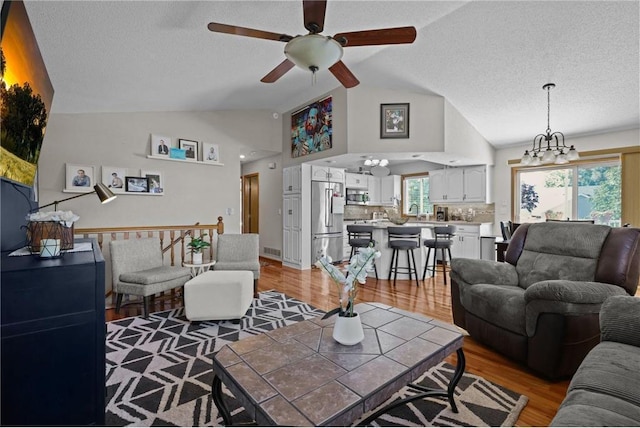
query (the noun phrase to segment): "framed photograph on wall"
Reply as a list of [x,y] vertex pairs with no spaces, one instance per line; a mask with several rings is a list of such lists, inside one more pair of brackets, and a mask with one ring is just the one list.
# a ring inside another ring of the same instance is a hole
[[125,193],[125,186],[124,182],[126,174],[126,169],[121,167],[102,166],[102,183],[108,187],[113,193]]
[[401,138],[409,138],[409,103],[401,103],[397,104],[381,104],[380,133],[380,139]]
[[202,142],[203,147],[202,156],[204,162],[212,163],[216,163],[220,162],[219,151],[219,146],[216,144]]
[[170,150],[172,145],[171,137],[169,137],[152,134],[151,137],[151,155],[158,156],[169,157]]
[[185,156],[187,160],[193,160],[198,161],[198,145],[199,145],[197,141],[183,139],[179,139],[179,148],[185,150]]
[[146,177],[148,182],[148,189],[149,193],[158,194],[164,194],[164,182],[163,177],[161,172],[157,171],[141,170],[139,175],[142,177]]
[[78,164],[66,164],[66,172],[65,191],[70,191],[80,193],[85,193],[94,191],[93,187],[96,183],[95,168],[94,166]]
[[148,193],[149,189],[147,177],[134,177],[127,176],[125,179],[125,188],[126,192],[135,193]]

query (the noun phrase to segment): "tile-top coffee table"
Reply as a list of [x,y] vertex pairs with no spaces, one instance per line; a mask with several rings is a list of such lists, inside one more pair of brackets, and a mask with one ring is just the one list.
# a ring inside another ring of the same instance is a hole
[[[259,426],[269,425],[299,426],[349,425],[381,404],[395,393],[451,354],[457,351],[457,368],[447,390],[432,391],[418,386],[424,393],[418,396],[447,396],[454,412],[458,412],[453,397],[454,389],[464,371],[463,336],[453,325],[378,303],[360,303],[355,308],[362,321],[365,337],[360,344],[349,346],[340,345],[331,337],[336,316],[323,320],[319,318],[300,322],[224,346],[213,358],[214,378],[212,388],[213,399],[227,426],[232,424],[231,416],[224,403],[222,393],[222,382],[237,398]],[[389,409],[381,409],[380,414]]]

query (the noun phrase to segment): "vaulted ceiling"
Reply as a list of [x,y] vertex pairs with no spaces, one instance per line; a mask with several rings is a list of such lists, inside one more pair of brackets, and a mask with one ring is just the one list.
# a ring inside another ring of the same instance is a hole
[[[572,136],[639,127],[639,63],[639,1],[354,1],[328,0],[324,34],[411,25],[418,29],[417,41],[410,45],[347,48],[342,59],[362,84],[442,96],[455,106],[490,143],[497,147],[527,141],[546,129],[547,99],[541,85],[552,81],[558,86],[551,92],[551,129]],[[340,85],[328,71],[318,72],[316,85],[312,85],[310,72],[295,68],[273,84],[260,83],[260,79],[284,59],[284,43],[209,32],[207,24],[213,21],[292,35],[304,34],[302,1],[24,1],[55,90],[53,113],[267,109],[282,113]]]

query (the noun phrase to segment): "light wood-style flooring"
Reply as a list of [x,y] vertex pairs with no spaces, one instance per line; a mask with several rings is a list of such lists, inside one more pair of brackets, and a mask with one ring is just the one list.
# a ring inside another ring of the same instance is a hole
[[[466,357],[466,372],[475,374],[529,397],[529,401],[517,422],[516,426],[548,426],[565,395],[569,380],[551,382],[540,378],[522,366],[509,360],[467,336],[463,349]],[[449,284],[444,285],[442,273],[438,272],[435,278],[428,278],[418,286],[413,282],[398,280],[395,287],[385,279],[368,279],[367,283],[359,288],[358,302],[375,301],[423,314],[452,324],[450,289]],[[264,259],[258,284],[259,291],[276,290],[303,301],[325,311],[335,308],[338,302],[336,286],[329,278],[317,269],[301,271],[281,266],[280,262]],[[120,314],[116,315],[113,309],[107,310],[107,321],[142,314],[142,304],[132,303],[122,308]],[[181,306],[181,299],[168,297],[163,299],[156,299],[152,312]],[[455,365],[455,354],[446,360]],[[384,273],[379,272],[380,278],[385,277]]]

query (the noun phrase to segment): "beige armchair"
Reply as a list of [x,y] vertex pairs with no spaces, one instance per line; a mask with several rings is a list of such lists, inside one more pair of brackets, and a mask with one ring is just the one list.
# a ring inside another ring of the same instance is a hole
[[254,280],[254,297],[257,297],[257,281],[260,276],[259,247],[259,234],[223,234],[218,237],[216,257],[215,271],[252,271]]
[[144,318],[148,317],[150,297],[160,292],[183,286],[191,277],[191,272],[189,268],[163,265],[162,251],[159,237],[138,239],[114,240],[109,243],[111,258],[113,291],[116,295],[116,313],[119,313],[122,302],[123,294],[142,296],[144,304]]

